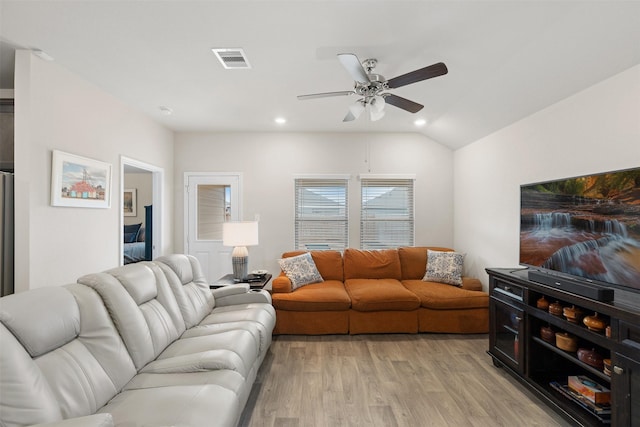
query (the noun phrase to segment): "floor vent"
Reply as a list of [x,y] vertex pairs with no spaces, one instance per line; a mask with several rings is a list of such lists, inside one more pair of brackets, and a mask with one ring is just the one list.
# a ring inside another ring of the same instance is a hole
[[243,50],[238,48],[222,48],[218,49],[214,48],[212,50],[225,69],[247,69],[251,67],[247,59]]

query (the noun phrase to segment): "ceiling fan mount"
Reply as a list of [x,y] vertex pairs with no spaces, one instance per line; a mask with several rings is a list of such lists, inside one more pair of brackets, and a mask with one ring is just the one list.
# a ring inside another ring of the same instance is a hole
[[363,97],[351,106],[343,121],[351,121],[356,119],[365,109],[369,109],[370,117],[372,121],[378,120],[384,116],[384,107],[386,103],[412,113],[420,111],[424,106],[409,100],[390,93],[386,93],[385,91],[446,74],[448,70],[445,64],[440,62],[405,74],[388,80],[381,75],[373,72],[377,64],[377,59],[370,58],[361,62],[355,54],[345,53],[337,55],[339,60],[354,80],[354,89],[350,91],[330,92],[297,96],[299,100],[338,96],[347,96],[355,94]]
[[376,66],[378,61],[376,59],[370,58],[372,59],[365,59],[362,63],[363,66],[368,74],[371,74],[373,70]]
[[383,90],[388,90],[387,80],[381,75],[372,72],[377,64],[377,59],[367,59],[362,62],[362,65],[368,78],[367,82],[354,81],[354,89],[355,93],[361,96],[367,97],[367,98],[379,95]]

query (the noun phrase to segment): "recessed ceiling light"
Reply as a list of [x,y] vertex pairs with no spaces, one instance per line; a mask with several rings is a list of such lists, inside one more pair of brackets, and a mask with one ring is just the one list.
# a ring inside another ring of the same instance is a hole
[[414,121],[414,125],[420,127],[425,125],[426,124],[426,120],[424,119],[417,119]]
[[278,124],[282,124],[281,125],[286,123],[287,120],[285,118],[281,117],[278,117],[273,120]]
[[160,106],[159,108],[162,114],[165,115],[170,115],[174,112],[173,111],[170,107],[164,106]]

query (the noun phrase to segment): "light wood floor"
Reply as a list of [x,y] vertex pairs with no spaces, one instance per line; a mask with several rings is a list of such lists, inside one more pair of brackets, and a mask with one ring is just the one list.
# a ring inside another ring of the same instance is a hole
[[566,422],[529,393],[525,388],[502,370],[495,367],[487,353],[488,335],[398,334],[392,335],[321,336],[276,336],[261,368],[240,423],[243,427],[266,426],[385,426],[546,426],[570,426]]

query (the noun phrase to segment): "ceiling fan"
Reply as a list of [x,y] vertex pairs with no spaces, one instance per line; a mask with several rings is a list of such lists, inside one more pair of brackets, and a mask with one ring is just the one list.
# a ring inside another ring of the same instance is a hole
[[347,53],[337,54],[339,60],[355,81],[353,90],[302,95],[296,97],[300,100],[339,96],[347,96],[355,94],[362,97],[353,104],[344,118],[344,122],[356,120],[368,107],[370,119],[374,121],[381,119],[384,115],[384,104],[389,104],[412,113],[420,111],[424,106],[402,97],[384,91],[397,88],[428,79],[447,74],[448,70],[445,64],[441,62],[416,70],[388,80],[382,76],[373,72],[377,63],[377,59],[367,59],[361,62],[355,54]]

